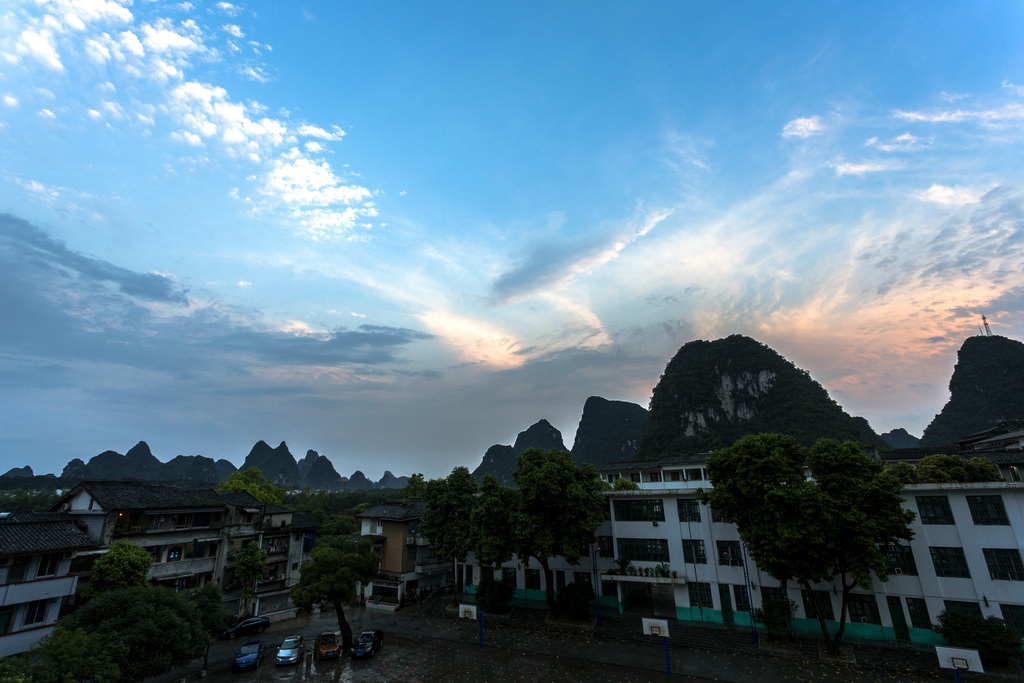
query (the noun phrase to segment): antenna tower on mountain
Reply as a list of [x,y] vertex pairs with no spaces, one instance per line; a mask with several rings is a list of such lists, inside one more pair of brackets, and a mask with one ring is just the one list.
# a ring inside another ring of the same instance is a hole
[[985,332],[984,336],[992,336],[992,333],[986,317],[983,313],[982,318]]

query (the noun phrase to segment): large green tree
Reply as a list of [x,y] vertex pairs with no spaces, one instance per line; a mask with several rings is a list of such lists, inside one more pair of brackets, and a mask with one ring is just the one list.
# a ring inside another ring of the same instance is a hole
[[108,590],[144,587],[150,584],[148,572],[152,563],[152,556],[148,551],[136,544],[124,539],[120,539],[113,542],[108,550],[96,559],[88,586],[89,595],[95,595]]
[[593,542],[594,532],[607,518],[608,504],[601,492],[605,487],[590,464],[574,465],[569,453],[555,449],[545,451],[531,447],[517,457],[517,469],[513,476],[516,488],[501,488],[494,477],[485,477],[479,505],[471,517],[478,530],[473,543],[473,551],[483,562],[500,563],[515,555],[525,564],[533,557],[544,571],[547,605],[553,613],[556,609],[554,585],[549,561],[552,556],[563,556],[571,565],[579,561],[581,548]]
[[407,485],[402,489],[401,498],[403,501],[412,500],[421,500],[425,499],[427,491],[427,481],[422,473],[413,473],[410,477]]
[[255,591],[256,582],[264,578],[268,565],[268,552],[256,541],[250,541],[235,555],[234,562],[235,566],[234,573],[235,578],[242,587],[243,595],[243,612],[249,615],[249,605]]
[[356,542],[333,539],[328,543],[319,545],[313,549],[309,560],[301,566],[299,582],[290,589],[293,600],[303,612],[310,612],[315,603],[326,601],[332,604],[336,612],[344,650],[350,650],[352,643],[352,630],[344,611],[344,601],[354,598],[357,585],[364,586],[374,578],[379,569],[379,556],[373,551],[369,542],[363,541]]
[[33,668],[40,681],[98,680],[113,681],[139,681],[162,674],[173,667],[186,665],[203,654],[208,639],[197,604],[186,595],[163,587],[152,587],[108,590],[91,599],[77,610],[61,619],[52,637],[44,641],[33,657]]
[[217,636],[228,628],[233,617],[223,606],[222,593],[217,583],[209,582],[189,593],[189,597],[198,609],[203,627],[207,635],[207,640],[204,652],[204,670],[208,668],[208,661],[210,638]]
[[1003,478],[996,464],[982,457],[973,457],[965,458],[959,455],[939,454],[932,454],[921,459],[916,466],[917,481],[921,483],[959,483],[997,481],[1002,481]]
[[285,491],[263,477],[261,470],[255,466],[247,469],[232,472],[225,481],[218,484],[217,490],[225,491],[245,490],[262,502],[280,505],[284,501]]
[[[427,503],[427,510],[421,521],[420,530],[429,539],[437,556],[451,559],[455,562],[464,562],[469,551],[475,528],[471,516],[478,503],[478,486],[466,466],[455,467],[446,478],[431,480],[426,484],[425,499]],[[463,578],[460,572],[456,572],[457,594],[463,591]]]
[[844,633],[850,594],[855,587],[870,588],[872,573],[884,582],[890,575],[885,548],[901,540],[910,540],[914,513],[902,508],[902,483],[895,472],[865,454],[859,444],[822,438],[809,449],[802,448],[790,435],[762,434],[743,437],[731,447],[713,452],[707,462],[713,488],[701,496],[721,516],[735,524],[758,566],[782,582],[795,581],[815,600],[814,584],[838,582],[842,591],[839,619],[835,632],[830,634],[823,609],[815,609],[822,634],[830,651],[837,651]]

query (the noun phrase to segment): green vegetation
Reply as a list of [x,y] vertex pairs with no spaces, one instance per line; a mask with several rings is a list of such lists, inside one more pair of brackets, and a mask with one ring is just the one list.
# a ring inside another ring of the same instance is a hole
[[198,606],[186,593],[178,593],[166,587],[152,587],[108,590],[90,600],[74,612],[61,619],[54,633],[29,655],[29,663],[34,681],[60,683],[64,681],[97,680],[116,682],[140,681],[164,673],[172,667],[188,664],[204,653],[209,638]]
[[[943,446],[954,443],[966,436],[992,427],[1002,420],[1024,418],[1020,411],[1020,388],[1024,380],[1024,343],[997,335],[968,337],[958,352],[958,361],[949,383],[950,399],[923,433],[920,446]],[[1014,414],[1014,406],[1018,412]]]
[[477,587],[476,598],[477,604],[487,612],[504,614],[515,590],[515,585],[512,581],[496,580],[486,573],[481,579]]
[[427,492],[427,483],[422,473],[415,473],[410,476],[408,485],[401,490],[401,500],[405,501],[412,500],[425,500]]
[[243,471],[232,472],[225,481],[217,485],[217,491],[228,491],[241,490],[246,491],[262,502],[280,505],[284,499],[285,492],[263,477],[261,470],[255,467],[251,467]]
[[956,455],[934,454],[921,459],[916,466],[917,479],[921,483],[959,483],[997,481],[1003,480],[997,465],[986,459],[978,457],[966,458]]
[[595,596],[593,588],[589,583],[573,582],[566,585],[557,595],[557,603],[558,613],[571,619],[582,620],[590,616]]
[[242,587],[243,607],[243,613],[249,614],[251,600],[254,594],[256,582],[264,578],[268,565],[268,552],[256,541],[250,541],[237,553],[234,559],[234,577]]
[[[800,445],[809,446],[822,436],[885,447],[885,442],[873,432],[865,420],[849,416],[807,372],[798,368],[769,347],[745,336],[733,335],[727,338],[713,341],[698,340],[685,344],[668,364],[652,395],[648,428],[639,447],[638,460],[653,460],[670,454],[705,451],[729,446],[742,436],[770,431],[792,435]],[[708,428],[689,435],[681,415],[701,414]],[[729,417],[723,407],[723,392],[736,410],[743,409],[743,418]]]
[[473,552],[482,563],[499,564],[516,555],[525,565],[532,557],[543,568],[548,606],[553,613],[557,611],[552,573],[549,563],[551,557],[560,556],[573,565],[579,560],[581,548],[593,542],[593,533],[607,517],[607,502],[601,494],[603,484],[590,464],[575,465],[567,452],[554,449],[546,451],[531,448],[522,452],[517,459],[518,468],[513,477],[517,488],[501,488],[493,475],[485,476],[480,501],[471,518],[477,532],[473,541]]
[[[425,536],[430,539],[437,557],[464,561],[471,547],[475,531],[472,521],[472,514],[478,503],[477,495],[479,487],[466,467],[461,466],[453,469],[447,478],[428,481],[426,485],[427,510],[421,521],[420,529]],[[457,571],[456,580],[457,584],[456,593],[461,594],[463,587],[463,576]]]
[[356,585],[366,585],[377,573],[379,558],[368,542],[355,542],[331,539],[313,549],[310,560],[300,566],[300,580],[291,590],[291,596],[302,612],[310,613],[314,604],[321,601],[331,602],[335,609],[344,650],[350,650],[352,643],[352,630],[344,612],[343,601],[354,598]]
[[935,631],[941,635],[950,646],[978,650],[984,666],[1002,665],[1008,663],[1010,659],[1021,654],[1021,636],[1008,626],[1003,620],[993,616],[985,617],[954,611],[945,610],[938,615]]
[[831,652],[837,651],[845,630],[850,592],[856,587],[870,588],[872,573],[885,582],[890,571],[884,548],[898,541],[910,539],[913,513],[902,508],[902,483],[889,468],[867,456],[857,444],[821,438],[809,450],[800,446],[794,437],[777,434],[744,436],[731,447],[712,453],[707,462],[713,489],[702,492],[702,500],[711,505],[720,516],[735,523],[753,558],[760,568],[780,581],[795,580],[813,597],[812,583],[838,581],[842,591],[842,604],[835,633],[830,635],[822,609],[815,609],[823,637]]
[[93,572],[88,584],[89,595],[93,596],[109,590],[143,587],[150,585],[148,574],[153,558],[149,552],[136,544],[124,539],[113,542],[107,552],[99,556],[94,563]]

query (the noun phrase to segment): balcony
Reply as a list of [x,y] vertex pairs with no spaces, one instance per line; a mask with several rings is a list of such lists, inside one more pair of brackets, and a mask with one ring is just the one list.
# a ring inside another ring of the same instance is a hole
[[38,600],[62,597],[74,594],[77,586],[78,575],[66,575],[62,576],[8,584],[0,585],[0,606],[13,605]]
[[414,567],[414,571],[419,574],[427,574],[449,569],[453,566],[450,560],[438,559],[434,558],[417,563]]
[[188,559],[151,565],[149,574],[150,578],[157,581],[214,571],[216,560],[215,556],[203,558]]

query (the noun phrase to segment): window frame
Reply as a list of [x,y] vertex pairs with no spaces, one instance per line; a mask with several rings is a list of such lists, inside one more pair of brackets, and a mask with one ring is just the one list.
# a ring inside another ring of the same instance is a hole
[[682,545],[684,560],[684,564],[707,564],[707,553],[704,539],[682,539]]
[[714,609],[714,605],[713,594],[710,582],[687,581],[687,588],[688,598],[691,608],[710,609]]
[[1024,563],[1018,548],[983,548],[983,554],[992,580],[1024,581]]
[[971,514],[972,520],[975,525],[994,526],[1009,526],[1010,523],[1002,496],[997,494],[991,495],[966,495],[967,504]]
[[918,510],[918,515],[923,525],[954,525],[955,521],[949,501],[948,495],[931,495],[929,496],[915,496],[915,500]]
[[929,552],[931,556],[936,576],[944,578],[960,578],[971,579],[971,574],[963,548],[958,546],[929,546]]

